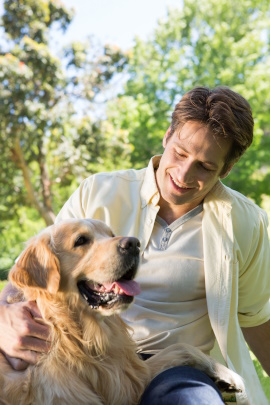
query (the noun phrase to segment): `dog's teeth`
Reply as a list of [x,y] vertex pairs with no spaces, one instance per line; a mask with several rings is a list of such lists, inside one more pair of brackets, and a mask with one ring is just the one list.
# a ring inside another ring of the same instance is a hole
[[119,286],[115,286],[114,291],[113,292],[118,295],[120,293],[120,289]]

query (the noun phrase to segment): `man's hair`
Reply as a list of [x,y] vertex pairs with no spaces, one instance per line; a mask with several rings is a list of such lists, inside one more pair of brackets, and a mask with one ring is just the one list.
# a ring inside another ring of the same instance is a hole
[[200,122],[208,126],[211,132],[216,139],[221,138],[227,139],[233,141],[221,174],[225,174],[231,164],[236,162],[244,153],[251,144],[253,139],[253,130],[254,124],[251,107],[247,101],[239,94],[224,86],[220,86],[212,90],[206,87],[196,87],[185,94],[175,108],[172,117],[170,136],[175,132],[180,130],[185,123],[189,121],[195,121]]

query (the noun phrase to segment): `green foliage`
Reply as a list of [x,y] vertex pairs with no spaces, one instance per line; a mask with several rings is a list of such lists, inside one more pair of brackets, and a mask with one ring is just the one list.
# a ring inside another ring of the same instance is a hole
[[[66,83],[59,58],[55,57],[48,48],[47,33],[53,22],[59,22],[64,29],[71,18],[71,14],[62,6],[57,6],[57,2],[25,0],[26,1],[4,1],[3,25],[6,35],[11,40],[7,42],[9,50],[0,56],[0,100],[1,104],[0,117],[0,128],[2,160],[4,166],[7,171],[1,177],[5,186],[1,189],[0,197],[9,196],[5,203],[7,207],[17,208],[26,205],[34,207],[44,219],[47,224],[52,223],[54,216],[50,192],[50,180],[47,175],[46,148],[46,142],[53,128],[59,126],[59,119],[56,113],[57,105],[60,101],[60,94]],[[14,193],[7,192],[14,189],[18,190]]]
[[1,221],[0,232],[0,280],[3,280],[7,278],[7,274],[9,270],[13,265],[15,260],[24,248],[26,241],[40,231],[45,225],[44,220],[41,219],[36,210],[32,208],[23,207],[18,209],[13,219]]
[[10,37],[15,41],[20,41],[24,36],[28,36],[38,43],[48,41],[48,28],[55,22],[59,23],[62,29],[65,30],[68,26],[72,19],[73,12],[66,9],[61,1],[57,0],[48,1],[44,0],[40,1],[32,0],[17,1],[9,0],[4,1],[5,12],[3,18],[3,26]]
[[61,1],[55,0],[5,0],[2,23],[5,33],[4,51],[0,52],[0,147],[1,159],[0,182],[0,210],[2,247],[0,267],[4,273],[20,252],[20,244],[43,226],[51,224],[62,205],[83,178],[96,171],[118,169],[124,161],[124,167],[129,167],[131,146],[125,131],[120,128],[115,129],[110,122],[99,118],[95,104],[95,97],[100,95],[105,101],[107,88],[114,79],[114,75],[124,70],[128,59],[120,49],[110,44],[100,48],[94,41],[83,43],[73,43],[61,53],[56,56],[50,46],[48,39],[51,28],[58,25],[64,32],[72,20],[73,12],[67,9]]

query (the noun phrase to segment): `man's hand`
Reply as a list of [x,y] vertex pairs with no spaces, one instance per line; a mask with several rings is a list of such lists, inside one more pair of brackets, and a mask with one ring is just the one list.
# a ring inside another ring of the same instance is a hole
[[7,359],[15,370],[23,370],[30,364],[35,364],[39,358],[40,354],[48,352],[50,345],[49,339],[50,331],[50,327],[42,322],[41,315],[35,302],[21,302],[10,304],[2,301],[0,304],[0,349],[5,355]]

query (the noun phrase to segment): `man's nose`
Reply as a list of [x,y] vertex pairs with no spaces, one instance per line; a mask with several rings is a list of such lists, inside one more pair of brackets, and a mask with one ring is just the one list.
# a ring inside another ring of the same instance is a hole
[[187,185],[193,181],[195,176],[195,170],[196,170],[194,162],[187,160],[183,161],[182,161],[178,171],[178,180],[181,184],[186,185]]

